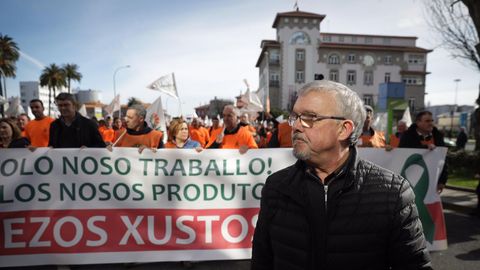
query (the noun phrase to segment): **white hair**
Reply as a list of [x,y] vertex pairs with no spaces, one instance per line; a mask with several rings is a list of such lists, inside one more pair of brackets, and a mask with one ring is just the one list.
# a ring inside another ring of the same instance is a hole
[[354,125],[354,129],[349,138],[349,142],[351,145],[355,145],[362,132],[363,125],[366,117],[366,113],[363,102],[358,95],[358,94],[346,86],[342,84],[326,80],[322,80],[309,83],[302,87],[299,91],[299,96],[303,96],[311,92],[319,92],[332,93],[335,99],[337,111],[335,116],[342,117],[353,121]]

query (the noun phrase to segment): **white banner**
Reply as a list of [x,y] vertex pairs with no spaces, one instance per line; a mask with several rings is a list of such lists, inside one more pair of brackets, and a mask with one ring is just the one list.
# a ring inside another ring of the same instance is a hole
[[[271,174],[296,162],[289,149],[272,149],[250,150],[242,156],[236,150],[208,150],[198,153],[194,150],[177,150],[163,149],[154,154],[146,149],[142,155],[134,148],[114,148],[113,153],[103,149],[55,149],[41,148],[32,153],[25,149],[13,149],[1,150],[0,165],[0,266],[20,266],[46,264],[82,264],[128,262],[249,259],[251,255],[251,242],[256,222],[261,192],[265,179]],[[391,152],[377,149],[361,149],[360,154],[368,159],[374,160],[395,171],[403,171],[416,183],[424,182],[425,170],[428,176],[423,201],[428,209],[442,210],[434,188],[445,152],[443,148],[432,151],[397,149]],[[438,243],[446,244],[444,228],[434,217],[434,238],[430,243],[432,248],[439,248]],[[417,159],[412,163],[412,157]],[[428,205],[438,205],[432,208]]]

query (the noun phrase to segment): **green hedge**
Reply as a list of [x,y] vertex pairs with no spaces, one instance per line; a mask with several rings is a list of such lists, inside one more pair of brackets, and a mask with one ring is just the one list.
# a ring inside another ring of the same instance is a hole
[[476,173],[480,173],[480,152],[460,151],[456,151],[450,150],[447,154],[447,165],[448,163],[449,174],[466,175],[464,176],[473,177]]

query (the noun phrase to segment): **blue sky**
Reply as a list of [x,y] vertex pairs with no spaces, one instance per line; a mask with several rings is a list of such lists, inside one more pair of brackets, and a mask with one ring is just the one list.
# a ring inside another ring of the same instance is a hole
[[[73,88],[101,90],[103,103],[109,103],[113,97],[113,73],[116,68],[128,64],[131,68],[118,71],[116,79],[117,91],[125,102],[128,97],[134,96],[146,102],[153,102],[160,94],[144,87],[159,77],[174,71],[184,114],[191,114],[195,106],[206,103],[214,96],[231,99],[245,89],[242,79],[246,78],[255,89],[258,84],[258,70],[255,66],[260,50],[261,39],[275,39],[275,31],[271,26],[277,12],[292,11],[295,0],[221,0],[216,1],[102,0],[0,0],[0,32],[12,37],[24,53],[17,64],[17,79],[7,79],[8,96],[18,95],[19,81],[37,80],[42,70],[41,65],[72,63],[79,65],[83,78],[81,82],[73,84]],[[422,0],[360,0],[306,0],[298,2],[301,10],[328,15],[321,25],[321,30],[327,32],[418,36],[417,46],[436,50],[428,56],[427,70],[433,73],[427,76],[426,101],[433,105],[453,103],[455,86],[454,79],[460,78],[458,100],[460,104],[473,105],[478,93],[479,74],[466,65],[451,59],[443,49],[437,48],[439,42],[425,24]],[[172,98],[162,95],[170,113],[177,114],[177,102]]]

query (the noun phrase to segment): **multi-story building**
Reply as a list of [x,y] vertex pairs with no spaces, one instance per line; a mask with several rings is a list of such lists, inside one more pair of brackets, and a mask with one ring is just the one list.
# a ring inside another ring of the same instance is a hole
[[272,27],[276,29],[276,40],[262,40],[261,45],[262,50],[256,64],[259,69],[259,85],[263,99],[269,96],[271,107],[284,110],[288,110],[292,106],[298,91],[305,83],[324,78],[345,84],[357,92],[366,104],[375,106],[378,100],[378,94],[379,84],[385,82],[405,82],[405,99],[414,111],[424,107],[424,103],[427,55],[431,50],[421,48],[416,46],[416,37],[330,33],[321,32],[320,25],[325,15],[299,11],[299,10],[277,14]]
[[215,95],[214,99],[210,100],[208,104],[202,105],[194,108],[197,115],[199,117],[203,119],[207,116],[210,118],[219,116],[222,117],[223,109],[226,105],[233,105],[233,101],[232,100],[224,99],[218,99]]
[[[45,114],[48,114],[50,105],[52,117],[56,108],[54,104],[54,94],[52,90],[51,97],[51,102],[49,102],[49,89],[46,87],[41,87],[39,81],[20,81],[20,94],[21,104],[25,111],[28,111],[29,104],[30,100],[35,99],[39,99],[43,102],[45,110]],[[56,90],[55,93],[57,95],[61,92],[67,92],[67,89],[62,87],[62,88]]]

